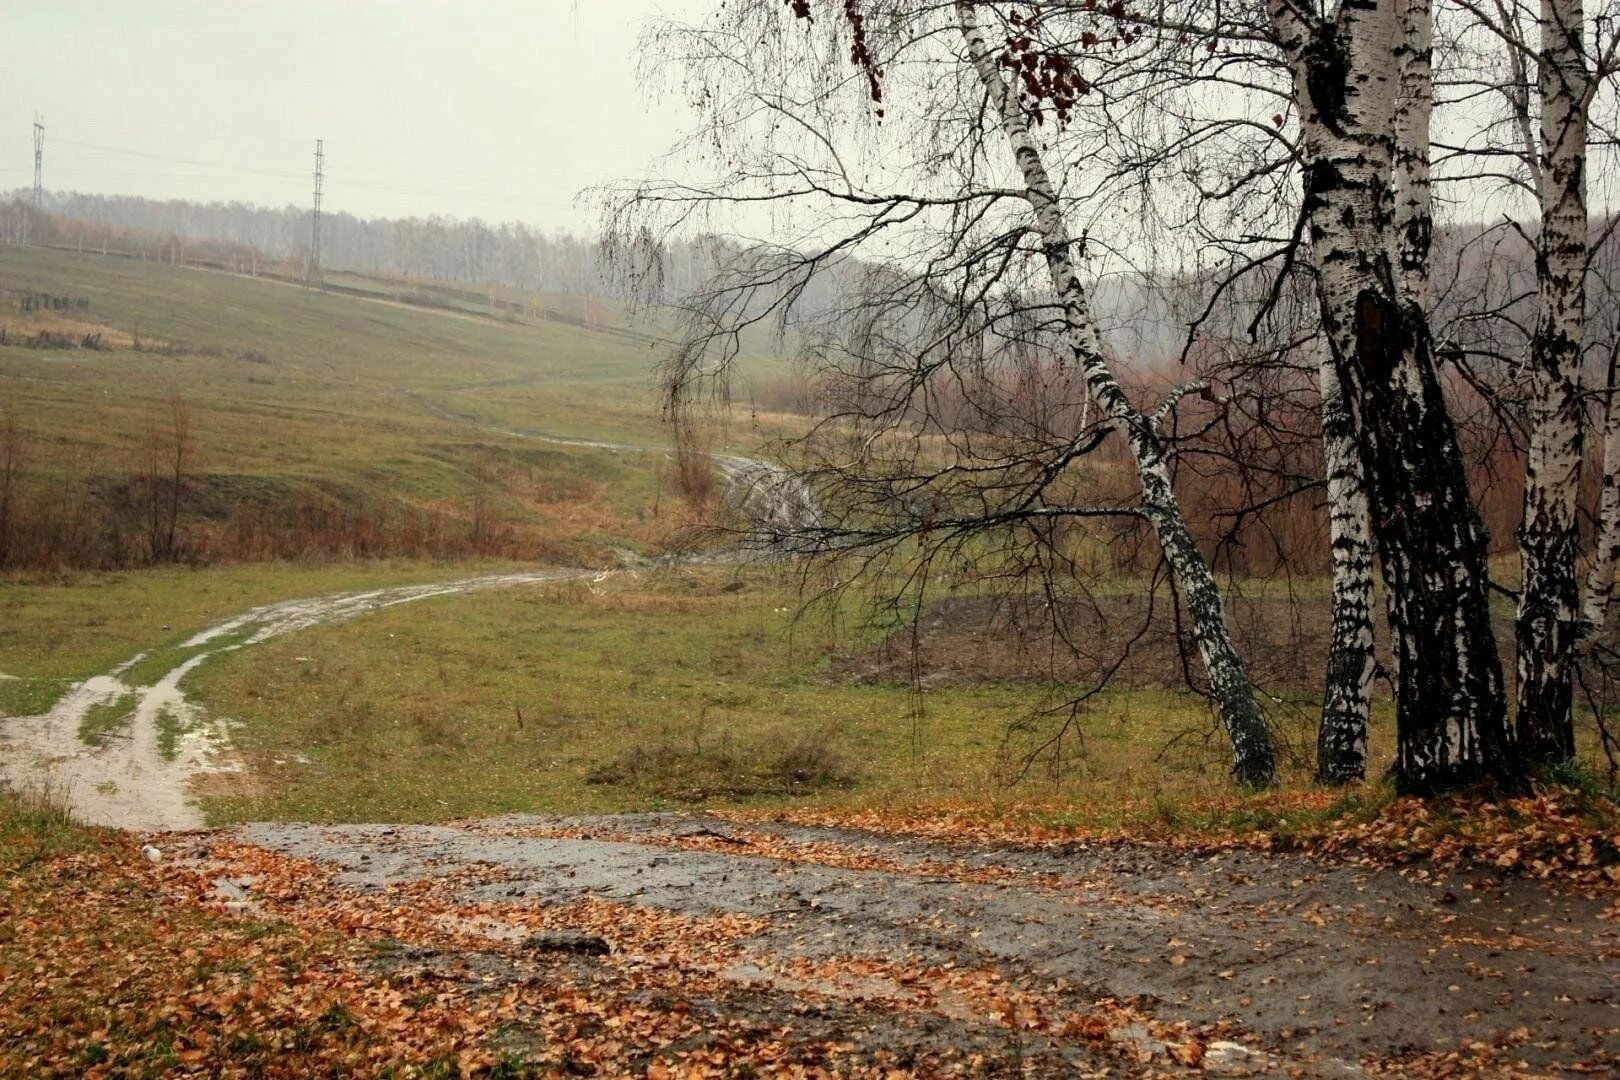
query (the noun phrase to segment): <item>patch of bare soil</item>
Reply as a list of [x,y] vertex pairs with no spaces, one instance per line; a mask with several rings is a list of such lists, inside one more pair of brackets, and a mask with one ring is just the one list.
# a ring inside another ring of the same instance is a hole
[[[1051,604],[1037,597],[948,597],[927,605],[915,629],[898,630],[877,644],[835,656],[828,673],[834,678],[856,681],[903,681],[916,677],[928,682],[961,683],[1053,680],[1077,683],[1094,681],[1118,665],[1112,685],[1143,688],[1180,688],[1187,684],[1206,685],[1187,620],[1178,620],[1167,596],[1128,594]],[[1332,614],[1326,597],[1296,599],[1234,595],[1227,598],[1228,615],[1236,644],[1253,681],[1279,694],[1319,694]],[[1498,626],[1499,641],[1512,642],[1510,623]],[[1389,654],[1379,642],[1380,663],[1389,671]],[[1388,694],[1388,682],[1381,679],[1374,692]],[[1511,664],[1505,674],[1511,684]]]
[[[1146,1075],[1198,1070],[1239,1075],[1515,1075],[1568,1069],[1611,1073],[1620,1063],[1620,929],[1602,917],[1600,901],[1566,894],[1544,883],[1474,874],[1424,882],[1389,872],[1236,849],[1209,853],[1122,844],[1035,848],[939,843],[850,830],[733,823],[675,814],[578,819],[509,818],[437,827],[257,824],[199,840],[192,855],[242,910],[388,937],[378,974],[500,998],[517,986],[569,987],[587,1001],[609,1001],[677,1040],[640,1059],[635,1023],[577,1029],[580,1041],[609,1036],[622,1064],[756,1046],[778,1056],[755,1064],[837,1072],[893,1068],[920,1075]],[[501,1035],[519,1052],[534,1034],[515,1021]]]

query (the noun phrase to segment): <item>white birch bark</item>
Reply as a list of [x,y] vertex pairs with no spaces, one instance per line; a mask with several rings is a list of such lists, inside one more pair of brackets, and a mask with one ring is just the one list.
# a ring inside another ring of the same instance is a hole
[[1586,634],[1599,634],[1607,623],[1615,586],[1616,571],[1620,564],[1620,394],[1615,391],[1618,353],[1610,359],[1607,381],[1607,395],[1604,417],[1602,469],[1594,558],[1588,579],[1583,615]]
[[[1409,35],[1395,0],[1356,0],[1319,19],[1286,0],[1268,0],[1272,23],[1291,68],[1306,150],[1305,209],[1321,295],[1324,328],[1344,401],[1354,424],[1384,579],[1396,672],[1398,733],[1396,780],[1404,791],[1427,791],[1489,775],[1508,780],[1516,774],[1510,755],[1499,660],[1489,621],[1484,530],[1470,498],[1456,435],[1443,401],[1421,298],[1422,266],[1403,267],[1405,259],[1424,262],[1429,225],[1426,189],[1426,106],[1415,82],[1404,97],[1398,92]],[[1397,178],[1397,122],[1402,126],[1400,182]],[[1413,19],[1426,19],[1426,8],[1412,7]]]
[[1332,574],[1332,612],[1322,711],[1318,732],[1316,777],[1324,783],[1341,784],[1365,778],[1371,700],[1376,667],[1373,618],[1373,551],[1367,498],[1352,417],[1344,402],[1331,353],[1324,349],[1318,372],[1329,513]]
[[1038,232],[1042,240],[1051,281],[1065,313],[1067,343],[1081,369],[1091,399],[1127,438],[1136,462],[1143,513],[1153,527],[1192,617],[1197,646],[1233,750],[1235,780],[1247,786],[1262,786],[1276,783],[1275,762],[1268,728],[1231,638],[1218,585],[1185,523],[1173,487],[1165,447],[1155,422],[1132,406],[1113,373],[1072,259],[1072,245],[1053,185],[1015,90],[1005,81],[975,15],[973,0],[956,0],[956,12],[969,59],[995,110],[1021,173]]
[[[1367,494],[1353,418],[1341,392],[1331,351],[1325,351],[1318,369],[1332,546],[1333,607],[1322,715],[1318,734],[1317,779],[1326,783],[1343,783],[1364,778],[1372,689],[1375,675],[1373,549]],[[1427,308],[1432,227],[1429,140],[1432,105],[1432,19],[1428,0],[1401,0],[1391,154],[1392,246],[1400,291],[1408,303]]]
[[1541,0],[1539,53],[1541,213],[1537,260],[1538,312],[1530,356],[1530,434],[1526,457],[1524,516],[1519,535],[1523,572],[1517,620],[1517,733],[1521,748],[1532,763],[1564,761],[1574,755],[1572,701],[1574,651],[1580,632],[1577,513],[1583,437],[1582,376],[1588,234],[1585,176],[1589,78],[1582,38],[1584,19],[1582,0]]
[[1399,0],[1400,35],[1397,50],[1397,90],[1393,118],[1392,177],[1395,259],[1400,277],[1399,284],[1406,300],[1427,310],[1429,298],[1429,271],[1433,226],[1429,156],[1433,90],[1432,61],[1433,20],[1429,0]]

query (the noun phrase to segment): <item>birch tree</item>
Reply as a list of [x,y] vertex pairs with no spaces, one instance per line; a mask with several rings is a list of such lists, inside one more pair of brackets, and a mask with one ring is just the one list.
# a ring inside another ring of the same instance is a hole
[[[1524,506],[1519,535],[1522,571],[1516,621],[1516,732],[1522,754],[1532,766],[1563,762],[1575,756],[1573,684],[1582,638],[1604,621],[1614,573],[1615,530],[1620,524],[1613,474],[1620,461],[1620,432],[1611,439],[1605,418],[1596,550],[1584,605],[1581,598],[1579,513],[1589,386],[1613,387],[1613,366],[1589,372],[1586,358],[1597,337],[1588,323],[1588,286],[1596,246],[1613,227],[1595,230],[1588,211],[1593,113],[1606,80],[1613,76],[1616,42],[1610,9],[1590,19],[1581,0],[1543,0],[1538,6],[1503,0],[1488,4],[1458,0],[1459,69],[1453,81],[1498,101],[1474,134],[1453,152],[1514,197],[1503,212],[1533,254],[1533,308],[1514,348],[1503,353],[1503,396],[1522,399],[1525,472]],[[1505,321],[1512,301],[1498,296],[1485,309]],[[1604,416],[1612,417],[1607,390],[1600,390]],[[1612,143],[1612,134],[1599,124],[1597,142]]]
[[955,8],[968,59],[983,86],[1022,175],[1054,292],[1062,305],[1066,345],[1083,372],[1088,389],[1101,410],[1127,438],[1136,464],[1143,508],[1186,598],[1200,655],[1208,673],[1220,713],[1234,748],[1233,776],[1241,783],[1259,787],[1276,782],[1269,736],[1251,686],[1232,643],[1218,586],[1182,517],[1168,469],[1166,449],[1160,437],[1162,422],[1176,402],[1169,397],[1153,415],[1145,415],[1133,408],[1113,374],[1072,259],[1072,244],[1059,208],[1057,194],[1016,92],[1009,86],[977,20],[973,0],[958,0]]
[[1332,585],[1332,612],[1322,711],[1318,732],[1316,776],[1323,783],[1342,784],[1365,778],[1371,703],[1375,677],[1373,548],[1370,515],[1353,417],[1345,402],[1331,354],[1323,348],[1318,377],[1329,512]]
[[1529,367],[1531,393],[1523,523],[1519,532],[1523,569],[1517,620],[1517,729],[1523,753],[1533,762],[1561,762],[1574,756],[1572,705],[1574,650],[1580,627],[1577,514],[1584,431],[1582,380],[1588,229],[1585,186],[1586,115],[1590,86],[1583,41],[1584,22],[1581,0],[1542,0],[1538,64],[1540,100],[1538,195],[1540,214],[1536,262],[1538,306]]
[[1486,776],[1511,781],[1520,770],[1511,746],[1498,653],[1490,624],[1485,532],[1471,499],[1456,434],[1441,389],[1423,290],[1432,228],[1426,164],[1431,82],[1421,77],[1430,15],[1427,5],[1384,0],[1342,5],[1324,16],[1296,6],[1289,0],[1269,0],[1278,42],[1291,65],[1306,161],[1303,200],[1320,288],[1324,329],[1338,380],[1356,428],[1386,592],[1396,674],[1398,730],[1396,777],[1405,791],[1427,791]]
[[[801,230],[792,243],[761,237],[715,279],[668,371],[668,400],[683,406],[702,399],[701,386],[724,386],[747,334],[772,321],[818,360],[839,404],[788,454],[825,509],[816,526],[792,541],[799,553],[883,558],[905,580],[920,580],[937,560],[976,561],[981,578],[1070,561],[1074,527],[1107,519],[1144,521],[1152,530],[1186,614],[1210,696],[1232,745],[1232,776],[1244,785],[1268,785],[1277,777],[1270,733],[1232,639],[1220,588],[1179,507],[1174,478],[1177,410],[1192,399],[1220,409],[1220,389],[1193,378],[1144,406],[1124,386],[1079,269],[1087,247],[1066,216],[1078,202],[1059,188],[1058,175],[1072,174],[1085,144],[1073,136],[1052,149],[1050,125],[1036,138],[1039,105],[1020,96],[1005,65],[1009,35],[979,25],[977,3],[894,3],[833,7],[813,26],[817,6],[756,2],[729,5],[701,28],[665,28],[653,48],[674,57],[707,122],[695,142],[726,166],[713,181],[646,183],[613,199],[610,232],[624,236],[701,220],[706,230],[723,208],[733,233],[758,222],[748,208],[768,205],[777,236]],[[1134,498],[1104,498],[1089,458],[1112,437],[1123,443],[1134,478]],[[815,317],[816,282],[837,274],[858,253],[868,269],[845,281],[831,313]],[[944,423],[939,403],[945,390],[968,395],[969,424]],[[1048,56],[1047,83],[1073,98],[1072,64]],[[906,158],[882,155],[873,143],[907,147]],[[823,59],[828,47],[855,61],[849,68]],[[982,551],[1003,553],[990,571]]]

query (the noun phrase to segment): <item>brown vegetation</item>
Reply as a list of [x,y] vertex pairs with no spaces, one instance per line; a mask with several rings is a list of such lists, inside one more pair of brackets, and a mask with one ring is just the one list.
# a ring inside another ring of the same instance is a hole
[[[108,570],[164,564],[359,558],[487,558],[595,564],[603,557],[589,545],[559,536],[625,530],[600,504],[595,486],[556,487],[532,481],[477,449],[470,466],[471,494],[464,500],[425,501],[363,487],[339,487],[323,481],[233,475],[198,471],[190,407],[176,394],[152,418],[145,437],[127,453],[127,466],[48,443],[25,425],[15,410],[0,409],[0,571]],[[513,518],[519,507],[529,510],[526,522]]]
[[[1177,480],[1178,495],[1190,528],[1218,569],[1241,575],[1326,575],[1330,556],[1325,490],[1316,480],[1323,475],[1322,440],[1313,387],[1296,387],[1291,391],[1221,402],[1187,398],[1177,415],[1184,437]],[[1024,428],[1077,431],[1101,417],[1086,413],[1076,371],[1033,363],[1015,370],[982,370],[973,377],[986,386],[968,385],[960,374],[942,375],[928,393],[928,426],[1016,439]],[[1448,387],[1475,500],[1497,556],[1513,553],[1523,506],[1523,464],[1520,453],[1477,392],[1459,378]],[[1079,555],[1087,571],[1150,571],[1160,552],[1144,522],[1090,520],[1076,527],[1098,543],[1086,546]],[[811,373],[801,370],[758,380],[750,391],[756,410],[817,418],[855,403],[835,401],[833,386]],[[1086,472],[1078,481],[1096,505],[1134,502],[1135,482],[1128,447],[1112,436],[1075,468]],[[1137,379],[1131,395],[1143,401],[1159,401],[1186,373],[1165,369]],[[1597,500],[1598,448],[1590,448],[1583,501],[1589,525]],[[1005,402],[1010,407],[990,417],[975,402]]]
[[757,742],[740,741],[726,731],[704,733],[701,723],[683,735],[668,733],[650,741],[636,743],[608,760],[593,767],[585,777],[588,784],[626,786],[680,802],[696,804],[715,798],[794,795],[802,796],[853,787],[857,775],[832,733],[791,731]]

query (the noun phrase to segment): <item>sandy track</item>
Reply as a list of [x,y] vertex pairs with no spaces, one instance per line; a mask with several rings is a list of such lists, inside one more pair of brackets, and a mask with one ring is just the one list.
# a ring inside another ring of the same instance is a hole
[[[110,671],[75,684],[46,714],[5,719],[0,728],[0,776],[17,788],[47,786],[64,795],[79,818],[89,823],[144,831],[200,828],[205,821],[187,792],[191,779],[201,773],[236,769],[228,754],[226,732],[186,698],[181,682],[188,673],[212,657],[310,627],[346,620],[377,610],[435,598],[531,584],[601,577],[602,571],[568,568],[485,575],[449,581],[326,595],[267,604],[212,625],[182,643],[184,658],[147,685],[133,685],[127,674],[146,657],[138,653]],[[130,720],[98,745],[87,745],[79,736],[80,726],[93,708],[127,701]],[[159,752],[160,719],[167,711],[181,730],[172,761]]]

